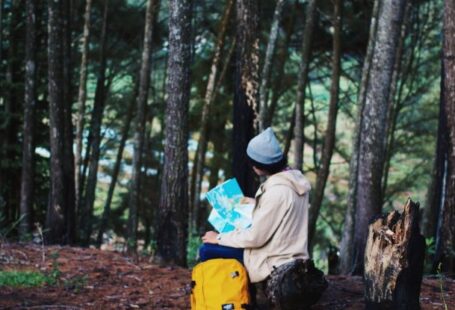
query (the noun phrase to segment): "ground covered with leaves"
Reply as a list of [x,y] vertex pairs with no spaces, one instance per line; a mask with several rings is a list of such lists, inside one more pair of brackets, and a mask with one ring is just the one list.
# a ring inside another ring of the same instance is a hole
[[[95,249],[70,247],[43,247],[36,245],[23,245],[2,243],[0,247],[0,283],[6,284],[8,279],[14,279],[6,285],[0,285],[0,309],[171,309],[189,309],[190,279],[192,271],[179,267],[160,267],[154,264],[146,257],[129,257],[116,252],[103,251]],[[329,276],[329,288],[314,309],[364,309],[362,281],[360,277]],[[447,309],[455,309],[455,281],[449,278],[425,277],[422,285],[421,298],[422,309]]]

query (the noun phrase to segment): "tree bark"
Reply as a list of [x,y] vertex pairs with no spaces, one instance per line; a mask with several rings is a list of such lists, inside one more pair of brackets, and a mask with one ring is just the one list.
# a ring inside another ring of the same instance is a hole
[[159,5],[159,1],[155,0],[150,0],[147,2],[146,17],[140,75],[139,86],[139,94],[137,100],[136,129],[134,139],[134,147],[132,171],[132,176],[130,194],[128,225],[128,248],[129,252],[136,252],[137,238],[138,212],[140,199],[139,198],[141,190],[141,172],[143,159],[142,155],[144,146],[145,134],[145,128],[147,113],[147,106],[148,94],[150,83],[151,65],[153,29],[155,13]]
[[411,2],[408,2],[404,14],[404,21],[402,25],[395,61],[392,77],[391,88],[388,100],[388,119],[386,125],[386,144],[384,168],[382,183],[382,195],[383,203],[388,183],[388,179],[391,160],[393,155],[393,148],[395,141],[395,134],[399,113],[402,108],[402,104],[397,97],[397,92],[400,75],[402,75],[402,59],[408,22],[408,18],[411,10]]
[[102,244],[104,231],[107,229],[111,208],[111,204],[112,200],[118,177],[120,170],[124,150],[133,118],[133,114],[139,85],[136,81],[132,97],[129,104],[123,128],[122,127],[121,140],[118,149],[116,159],[112,173],[111,180],[105,204],[104,205],[100,226],[97,238],[97,247],[100,248]]
[[445,109],[444,110],[447,117],[448,146],[447,169],[446,185],[444,206],[441,213],[442,217],[440,220],[441,224],[440,231],[440,246],[437,250],[434,261],[442,263],[441,270],[448,272],[455,272],[455,171],[455,109],[454,105],[455,101],[455,40],[454,36],[455,30],[455,2],[446,0],[444,7],[444,35],[443,58],[444,90],[443,97]]
[[426,238],[434,238],[435,242],[437,238],[438,216],[444,202],[443,193],[445,192],[445,188],[444,188],[447,169],[448,139],[447,123],[445,111],[444,98],[444,79],[443,72],[441,72],[441,95],[439,105],[439,118],[437,134],[436,148],[432,179],[428,192],[427,204],[423,214],[422,223],[423,233]]
[[297,90],[295,107],[294,142],[294,167],[299,170],[303,170],[304,130],[304,111],[305,91],[308,78],[309,65],[311,54],[311,45],[316,16],[317,0],[309,0],[306,11],[305,24],[303,36],[301,61],[298,76]]
[[12,0],[9,5],[10,13],[8,29],[8,42],[6,67],[4,71],[4,79],[1,92],[5,109],[3,113],[4,117],[4,121],[1,125],[0,130],[0,141],[2,148],[0,149],[2,161],[0,163],[0,193],[3,197],[3,210],[1,212],[6,223],[0,223],[8,225],[12,224],[17,220],[20,209],[20,194],[21,182],[20,178],[21,170],[17,160],[21,156],[17,146],[18,137],[22,123],[20,118],[21,112],[21,108],[20,99],[23,95],[19,86],[23,78],[21,70],[22,62],[21,64],[19,45],[23,36],[23,13],[24,11],[23,2],[18,0]]
[[360,131],[358,169],[358,185],[356,199],[356,207],[354,247],[354,274],[363,274],[364,253],[368,228],[368,222],[370,218],[380,212],[382,208],[382,190],[381,183],[384,166],[386,125],[388,101],[400,32],[406,4],[406,0],[391,2],[384,2],[380,5],[375,47],[373,51],[371,70],[367,88],[365,105],[362,115],[362,125]]
[[66,195],[64,161],[64,140],[65,104],[63,101],[63,37],[61,16],[62,8],[62,1],[48,1],[48,79],[50,134],[51,158],[50,157],[51,173],[51,185],[50,198],[46,218],[46,230],[45,239],[49,244],[64,243],[67,238],[65,233]]
[[316,224],[324,195],[324,191],[330,171],[330,164],[334,149],[336,134],[336,125],[338,109],[340,73],[341,69],[341,17],[342,5],[340,0],[334,0],[333,27],[334,31],[333,36],[333,47],[332,70],[332,79],[330,93],[330,100],[327,124],[321,158],[321,164],[317,174],[316,185],[310,210],[309,217],[308,239],[311,249],[313,239],[316,229]]
[[36,17],[36,4],[34,0],[26,0],[26,50],[25,73],[25,87],[24,110],[23,133],[22,160],[21,187],[21,196],[20,207],[21,221],[19,227],[19,232],[20,238],[24,240],[31,231],[32,210],[34,187],[34,151],[35,147],[34,140],[34,119],[36,103]]
[[3,52],[2,54],[3,46],[3,10],[4,4],[3,0],[0,0],[0,64],[4,63],[3,62]]
[[72,41],[72,13],[72,1],[64,1],[63,4],[62,16],[63,26],[63,35],[64,39],[63,44],[63,71],[64,87],[63,91],[64,111],[64,157],[65,159],[63,164],[65,173],[66,201],[65,216],[66,220],[67,242],[71,244],[75,242],[76,236],[76,230],[75,179],[73,143],[73,125],[72,121],[73,85],[72,81],[73,73],[71,57]]
[[349,187],[342,239],[340,245],[340,273],[345,274],[352,272],[354,251],[354,241],[356,201],[358,182],[358,169],[359,155],[360,133],[360,128],[362,128],[362,116],[365,104],[366,91],[369,80],[370,71],[377,29],[379,6],[379,0],[375,0],[373,6],[371,18],[371,23],[369,33],[369,39],[362,70],[362,74],[357,102],[357,119],[354,131],[353,146],[349,169]]
[[237,180],[245,196],[253,197],[256,187],[253,172],[249,166],[246,151],[248,143],[254,134],[254,124],[256,120],[258,80],[258,39],[257,35],[258,19],[257,13],[258,4],[257,0],[239,0],[236,4],[236,40],[237,44],[236,57],[235,89],[234,98],[233,133],[233,175]]
[[88,168],[88,175],[84,198],[81,200],[82,206],[80,210],[80,240],[83,245],[88,245],[90,241],[90,237],[92,232],[93,210],[96,189],[98,166],[100,154],[101,130],[102,121],[106,98],[106,62],[107,23],[109,6],[108,5],[109,1],[105,0],[104,5],[102,29],[101,33],[100,64],[96,88],[90,129],[92,138],[90,144],[91,153]]
[[401,215],[398,211],[393,211],[386,217],[377,219],[370,225],[365,254],[365,287],[366,309],[419,309],[419,298],[422,279],[425,248],[425,241],[419,230],[419,205],[414,203],[409,199]]
[[81,194],[80,183],[82,160],[83,134],[84,127],[86,96],[87,70],[88,62],[88,46],[90,35],[90,17],[92,0],[87,0],[86,3],[84,17],[84,24],[83,33],[81,41],[81,57],[80,72],[78,96],[77,106],[78,110],[76,116],[76,135],[75,139],[76,141],[75,164],[75,179],[76,201],[76,206],[80,206],[80,192]]
[[168,2],[170,6],[169,29],[169,55],[167,89],[168,96],[165,114],[165,134],[164,157],[159,214],[160,221],[157,236],[157,257],[162,263],[186,266],[186,252],[188,233],[188,155],[187,147],[188,139],[188,115],[190,88],[191,35],[191,2],[187,0],[172,0]]
[[201,126],[197,149],[196,151],[192,173],[191,183],[191,187],[190,223],[192,230],[196,230],[196,224],[198,216],[198,212],[200,205],[200,195],[206,149],[207,151],[208,135],[208,126],[211,107],[216,96],[215,91],[219,68],[221,61],[221,56],[225,40],[227,27],[229,22],[234,1],[235,0],[229,0],[226,5],[222,20],[221,20],[217,38],[216,45],[212,61],[210,74],[208,79],[201,119]]
[[[294,9],[292,14],[286,25],[284,27],[285,33],[285,37],[282,48],[280,50],[276,58],[277,65],[276,65],[278,72],[275,79],[274,86],[272,91],[272,95],[269,106],[267,110],[267,115],[264,126],[266,128],[272,125],[272,123],[278,103],[278,101],[283,92],[284,77],[286,60],[288,59],[289,50],[289,46],[293,32],[294,27],[296,18],[298,0],[296,0],[293,9]],[[294,116],[291,122],[294,122]]]
[[271,72],[271,67],[272,67],[276,44],[278,36],[280,21],[281,23],[283,9],[285,2],[284,0],[277,0],[272,23],[269,35],[269,40],[267,46],[263,69],[261,76],[261,80],[259,96],[259,131],[261,132],[266,129],[266,120],[268,108],[267,105],[267,97],[269,91],[269,87]]

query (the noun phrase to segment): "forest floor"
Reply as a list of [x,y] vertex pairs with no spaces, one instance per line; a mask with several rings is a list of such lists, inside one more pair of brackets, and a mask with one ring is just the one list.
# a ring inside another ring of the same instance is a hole
[[[131,258],[120,253],[87,248],[49,246],[43,248],[37,245],[25,245],[2,243],[0,247],[0,271],[16,270],[38,271],[57,278],[55,284],[47,284],[37,287],[27,287],[16,288],[0,286],[0,309],[171,309],[189,309],[190,279],[192,271],[178,267],[160,267],[152,263],[146,258]],[[329,287],[314,309],[364,309],[362,281],[360,277],[328,276]],[[444,309],[444,301],[449,309],[455,309],[455,280],[446,278],[442,280],[438,277],[425,277],[423,281],[420,300],[422,309]],[[441,294],[441,284],[443,285],[444,299]]]

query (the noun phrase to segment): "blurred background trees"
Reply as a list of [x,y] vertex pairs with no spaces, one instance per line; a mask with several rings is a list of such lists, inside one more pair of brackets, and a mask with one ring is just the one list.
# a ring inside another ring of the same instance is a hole
[[421,224],[428,242],[429,270],[442,260],[444,268],[453,270],[453,228],[452,174],[451,147],[453,116],[453,43],[443,33],[450,33],[452,17],[447,13],[443,26],[444,1],[409,0],[396,2],[400,9],[388,8],[388,1],[338,0],[217,1],[73,0],[48,1],[0,0],[0,227],[10,227],[9,239],[31,240],[37,223],[44,227],[46,243],[93,245],[109,248],[118,243],[119,247],[155,254],[165,261],[184,265],[193,261],[200,233],[209,227],[206,220],[209,209],[203,195],[208,189],[233,176],[238,178],[246,195],[253,195],[258,183],[245,161],[246,143],[262,128],[273,126],[292,165],[302,169],[313,185],[310,235],[313,256],[322,268],[330,248],[341,249],[341,272],[352,272],[356,253],[362,253],[365,224],[371,215],[401,207],[409,196],[421,203]]

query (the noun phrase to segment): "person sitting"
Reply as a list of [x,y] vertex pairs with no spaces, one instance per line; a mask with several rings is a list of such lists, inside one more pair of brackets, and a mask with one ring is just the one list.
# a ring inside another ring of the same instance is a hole
[[308,218],[310,183],[299,170],[292,169],[288,167],[286,158],[272,129],[268,128],[249,142],[246,152],[255,173],[259,176],[266,176],[266,181],[260,185],[255,195],[251,226],[226,233],[220,233],[213,231],[207,231],[201,239],[204,243],[200,249],[200,257],[202,261],[213,258],[235,258],[242,261],[247,271],[251,282],[263,287],[274,269],[289,262],[299,259],[309,260],[308,245]]

